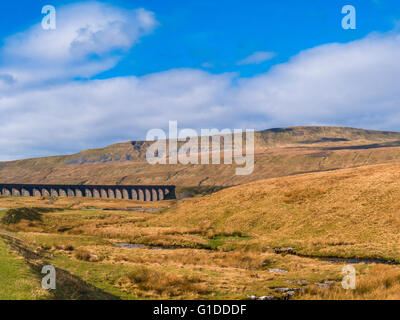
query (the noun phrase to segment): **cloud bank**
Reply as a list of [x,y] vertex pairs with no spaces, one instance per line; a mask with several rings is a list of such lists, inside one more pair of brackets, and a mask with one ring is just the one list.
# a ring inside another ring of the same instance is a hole
[[[344,44],[327,44],[301,52],[286,63],[277,65],[266,73],[250,78],[242,78],[237,74],[216,74],[194,69],[180,69],[161,72],[139,77],[122,77],[100,80],[77,80],[73,78],[89,76],[115,65],[122,54],[158,25],[154,14],[143,9],[131,12],[109,7],[106,15],[103,5],[94,2],[94,15],[90,25],[82,24],[72,12],[82,11],[78,4],[67,9],[59,18],[68,17],[68,28],[61,30],[66,38],[45,41],[45,48],[37,48],[32,38],[54,36],[37,34],[36,26],[21,35],[11,36],[1,51],[3,55],[15,55],[10,63],[0,68],[0,155],[1,160],[68,153],[91,147],[100,147],[112,143],[145,137],[148,130],[155,128],[167,128],[169,120],[178,120],[179,128],[248,128],[263,129],[271,127],[298,125],[342,125],[375,129],[400,130],[400,65],[397,60],[400,55],[400,36],[395,33],[370,35],[364,39]],[[46,66],[49,61],[50,65],[39,72],[35,66]],[[122,26],[127,24],[131,26],[129,30]],[[89,56],[96,56],[95,63]],[[61,62],[60,68],[54,66]]]
[[130,11],[95,2],[87,2],[61,7],[57,12],[57,30],[43,30],[41,24],[33,25],[29,30],[12,36],[6,39],[4,47],[0,51],[0,56],[4,66],[0,68],[0,81],[6,77],[12,80],[12,84],[20,86],[41,84],[45,81],[57,81],[65,79],[82,78],[88,78],[92,76],[115,66],[121,58],[141,37],[153,31],[157,24],[153,13],[142,9]]

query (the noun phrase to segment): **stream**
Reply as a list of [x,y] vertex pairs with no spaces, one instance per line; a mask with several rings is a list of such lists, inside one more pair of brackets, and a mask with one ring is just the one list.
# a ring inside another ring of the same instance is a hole
[[398,265],[399,263],[395,261],[391,261],[380,259],[357,258],[351,258],[331,257],[320,257],[322,258],[316,257],[308,257],[311,258],[316,258],[323,261],[338,263],[359,264],[359,263],[372,264],[379,264],[394,265]]
[[322,261],[337,263],[358,264],[362,263],[369,264],[378,264],[395,265],[399,265],[399,262],[381,259],[373,258],[352,258],[338,257],[320,256],[306,255],[297,253],[293,247],[284,247],[280,248],[275,248],[274,251],[277,254],[281,254],[286,255],[284,254],[294,255],[299,257],[315,259]]
[[156,250],[164,249],[165,248],[154,246],[150,246],[142,244],[130,243],[114,243],[115,246],[121,248],[133,249],[140,248],[144,248]]

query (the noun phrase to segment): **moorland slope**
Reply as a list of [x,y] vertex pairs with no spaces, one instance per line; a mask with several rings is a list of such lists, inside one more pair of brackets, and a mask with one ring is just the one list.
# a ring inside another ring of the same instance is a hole
[[240,176],[235,174],[236,165],[149,165],[145,158],[146,150],[152,142],[134,141],[116,144],[104,148],[87,150],[71,155],[48,157],[5,162],[0,162],[0,182],[5,183],[48,183],[71,184],[171,184],[181,186],[231,186],[273,177],[279,177],[308,172],[323,171],[400,161],[400,133],[339,127],[292,127],[263,130],[255,133],[255,167],[252,175]]

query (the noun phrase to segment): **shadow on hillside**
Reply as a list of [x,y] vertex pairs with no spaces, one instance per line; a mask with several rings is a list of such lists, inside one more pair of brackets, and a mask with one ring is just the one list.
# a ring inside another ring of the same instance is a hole
[[351,140],[344,138],[333,138],[323,137],[323,138],[316,140],[308,140],[300,142],[300,143],[305,144],[310,144],[326,142],[346,142]]
[[346,146],[328,147],[322,148],[320,149],[328,151],[341,150],[355,150],[374,149],[379,148],[396,147],[400,147],[400,141],[393,141],[395,142],[382,143],[378,143],[366,145]]
[[[55,300],[119,300],[119,297],[110,294],[92,285],[87,283],[80,278],[63,269],[56,268],[56,281],[57,289],[49,291]],[[16,238],[6,235],[0,234],[0,237],[7,241],[7,243],[23,257],[28,265],[37,273],[39,278],[43,276],[41,273],[42,266],[50,264],[42,260],[42,256],[26,247],[22,241]]]

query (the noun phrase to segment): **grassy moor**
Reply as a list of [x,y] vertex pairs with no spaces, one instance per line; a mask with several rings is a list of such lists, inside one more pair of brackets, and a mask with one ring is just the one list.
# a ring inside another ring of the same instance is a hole
[[[269,147],[259,154],[258,163],[269,163],[278,157],[286,161],[277,161],[282,167],[278,177],[263,179],[263,172],[255,166],[259,175],[246,184],[231,180],[222,170],[220,179],[214,175],[215,181],[228,181],[236,186],[214,189],[210,193],[203,190],[194,197],[156,202],[145,202],[115,199],[23,197],[0,196],[0,246],[0,273],[13,277],[23,271],[24,277],[18,279],[16,286],[1,286],[0,296],[7,298],[64,299],[400,299],[400,163],[396,162],[397,134],[372,132],[348,129],[347,138],[343,137],[344,129],[330,128],[329,133],[330,142],[321,138],[321,128],[303,128],[294,130],[317,130],[316,136],[307,137],[291,133],[271,131],[265,142]],[[66,158],[57,157],[8,163],[2,170],[20,166],[23,172],[29,172],[29,164],[39,167],[60,161],[62,167],[73,166],[71,181],[78,182],[73,175],[97,167],[138,166],[137,162],[111,161],[105,163],[65,164]],[[57,293],[40,290],[40,266],[50,264],[57,268]],[[355,290],[342,289],[343,265],[354,265],[357,275],[357,286]],[[298,168],[289,167],[290,159],[304,157]],[[181,176],[184,185],[188,184],[189,169]],[[320,155],[322,149],[329,149],[326,156]],[[339,165],[345,169],[327,170]],[[319,171],[295,174],[295,171]],[[366,165],[371,162],[384,162],[380,164]],[[112,152],[107,148],[101,152]],[[42,173],[32,171],[31,175]],[[274,140],[279,135],[279,142]]]

